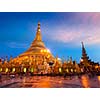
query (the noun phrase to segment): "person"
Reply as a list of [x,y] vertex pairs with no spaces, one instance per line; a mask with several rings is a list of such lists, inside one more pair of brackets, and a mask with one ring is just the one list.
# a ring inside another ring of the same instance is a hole
[[20,79],[22,79],[22,75],[23,75],[21,71],[20,75]]
[[41,76],[43,76],[43,72],[41,72]]
[[20,79],[22,79],[22,76],[20,76]]
[[64,73],[64,77],[65,79],[67,75],[65,74],[67,73]]

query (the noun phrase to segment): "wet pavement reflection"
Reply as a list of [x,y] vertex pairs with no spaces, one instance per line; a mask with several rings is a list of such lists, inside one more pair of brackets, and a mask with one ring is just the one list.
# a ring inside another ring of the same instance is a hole
[[100,86],[100,76],[96,76],[92,78],[90,78],[86,75],[83,76],[79,78],[78,76],[74,76],[70,78],[71,77],[66,77],[66,78],[59,76],[54,77],[44,76],[31,76],[23,77],[22,79],[19,77],[12,79],[6,80],[0,83],[0,87],[7,88],[99,88]]
[[89,79],[87,76],[82,76],[81,78],[81,82],[84,88],[90,88],[90,84]]

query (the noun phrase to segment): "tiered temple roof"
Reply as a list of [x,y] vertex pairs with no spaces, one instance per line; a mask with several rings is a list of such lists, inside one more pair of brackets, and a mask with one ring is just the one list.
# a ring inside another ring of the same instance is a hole
[[90,58],[89,60],[89,57],[86,52],[85,46],[84,45],[82,41],[82,52],[81,63],[83,63],[85,65],[94,65],[99,63],[95,63],[93,60],[92,62]]
[[83,43],[82,41],[82,55],[81,60],[82,58],[83,62],[87,63],[89,60],[89,55],[88,57]]

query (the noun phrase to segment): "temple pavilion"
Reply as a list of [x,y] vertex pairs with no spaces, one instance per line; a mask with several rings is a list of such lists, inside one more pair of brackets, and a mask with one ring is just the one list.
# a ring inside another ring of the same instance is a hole
[[86,52],[85,46],[84,45],[82,41],[82,55],[80,63],[81,68],[82,66],[86,69],[84,70],[91,71],[95,71],[98,67],[99,69],[98,65],[99,67],[99,63],[97,63],[93,61],[92,62],[90,58],[89,60],[89,57]]

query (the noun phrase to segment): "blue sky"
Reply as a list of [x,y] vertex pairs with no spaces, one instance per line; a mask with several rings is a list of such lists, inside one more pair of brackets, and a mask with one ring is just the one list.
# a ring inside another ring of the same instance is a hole
[[72,56],[73,60],[79,61],[81,57],[81,41],[83,41],[85,45],[87,52],[89,56],[93,61],[100,62],[100,18],[100,13],[88,13],[68,12],[65,13],[63,12],[56,13],[58,12],[50,13],[51,12],[46,13],[40,12],[42,13],[37,12],[39,13],[0,13],[0,57],[10,56],[11,54],[14,58],[15,57],[27,50],[32,42],[35,36],[37,27],[37,23],[40,22],[41,24],[41,29],[43,41],[44,41],[47,48],[49,48],[54,56],[58,55],[61,58],[66,59],[69,57],[67,56]]

